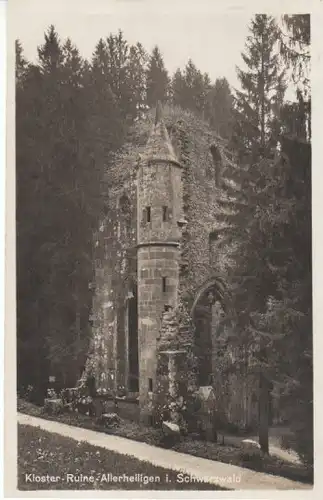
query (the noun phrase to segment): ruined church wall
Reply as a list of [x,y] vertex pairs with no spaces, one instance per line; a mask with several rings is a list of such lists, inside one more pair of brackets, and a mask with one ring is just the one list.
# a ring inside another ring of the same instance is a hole
[[106,204],[106,210],[107,216],[102,219],[94,241],[95,251],[95,291],[93,303],[93,327],[91,356],[95,374],[97,388],[104,389],[113,392],[127,387],[129,366],[128,361],[128,306],[129,294],[135,287],[137,276],[136,243],[136,220],[137,216],[135,168],[123,169],[118,164],[109,169],[109,183]]
[[[136,248],[137,236],[136,168],[138,164],[138,154],[143,152],[151,125],[147,123],[141,132],[135,132],[136,146],[127,146],[127,151],[119,153],[115,166],[109,171],[108,202],[108,217],[104,222],[102,231],[98,231],[99,240],[97,253],[104,256],[96,260],[96,279],[97,289],[94,302],[94,341],[96,345],[96,366],[97,379],[100,385],[114,390],[118,386],[127,385],[127,313],[127,294],[132,282],[136,281],[137,273]],[[209,235],[217,229],[216,217],[219,210],[217,199],[222,193],[216,182],[218,175],[210,150],[217,138],[203,125],[185,114],[172,111],[165,119],[178,157],[183,167],[181,172],[183,185],[182,202],[183,215],[187,222],[187,226],[183,228],[180,251],[178,258],[180,280],[178,293],[179,303],[189,315],[196,292],[201,284],[212,275],[226,272],[227,255],[225,249],[216,241],[210,245]],[[243,420],[244,405],[239,400],[239,383],[233,380],[226,380],[228,396],[221,404],[229,419],[239,422]],[[118,203],[124,193],[129,197],[131,208],[131,231],[128,235],[121,231]],[[194,341],[195,330],[185,325],[180,325],[181,343],[189,347]],[[147,359],[147,369],[143,376],[146,385],[153,370],[150,349],[141,343],[141,349]],[[212,364],[214,373],[219,371],[217,352],[216,330],[212,330]],[[194,385],[194,374],[191,366],[186,370],[190,386]],[[218,394],[222,389],[218,383],[221,377],[214,386]],[[147,251],[142,249],[142,263]],[[159,209],[163,204],[161,199]],[[223,158],[226,163],[225,152]],[[100,376],[104,373],[105,379]]]
[[[210,149],[212,145],[216,145],[223,156],[223,163],[221,169],[224,169],[228,160],[226,156],[222,142],[208,128],[204,122],[199,123],[197,119],[191,120],[188,116],[187,120],[178,120],[170,127],[172,140],[182,166],[183,196],[183,213],[187,222],[187,227],[183,230],[182,241],[182,267],[181,286],[187,296],[188,302],[192,305],[195,293],[199,286],[212,275],[225,272],[226,256],[224,248],[214,243],[211,250],[209,235],[216,230],[218,226],[217,218],[220,208],[217,200],[221,194],[221,187],[217,185],[218,170],[213,161]],[[198,135],[196,129],[200,130]]]
[[[180,127],[173,131],[173,139],[177,144],[180,160],[184,167],[183,172],[183,207],[187,226],[183,235],[182,250],[181,297],[184,301],[189,312],[198,289],[207,279],[215,275],[221,275],[225,278],[230,258],[230,248],[222,243],[221,226],[217,221],[217,216],[221,209],[217,200],[223,195],[221,191],[221,184],[231,167],[230,160],[223,149],[221,144],[217,144],[213,135],[207,133],[202,137],[197,137],[193,134],[189,134],[186,125],[185,129]],[[232,346],[228,342],[223,358],[219,357],[219,346],[221,329],[213,317],[210,327],[210,337],[201,335],[199,325],[195,325],[193,343],[198,336],[201,351],[210,352],[213,384],[217,398],[217,409],[223,420],[241,427],[254,426],[257,421],[257,405],[255,401],[257,390],[256,382],[253,377],[245,377],[235,371]],[[222,165],[215,165],[210,149],[212,144],[216,144],[221,152],[222,160]],[[224,369],[228,363],[232,369],[229,374]],[[206,306],[205,313],[206,324],[208,311]]]

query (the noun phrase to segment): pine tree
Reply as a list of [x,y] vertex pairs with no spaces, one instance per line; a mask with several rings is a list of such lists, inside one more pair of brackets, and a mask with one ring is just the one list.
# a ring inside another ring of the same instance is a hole
[[[307,318],[309,314],[308,286],[303,272],[295,271],[305,267],[310,252],[306,236],[305,252],[300,253],[298,238],[303,232],[307,235],[310,224],[308,213],[310,205],[308,197],[308,182],[299,183],[292,173],[298,163],[293,156],[291,148],[286,154],[286,144],[281,138],[281,132],[286,131],[287,123],[282,117],[288,115],[288,126],[295,126],[295,112],[283,103],[284,89],[284,72],[280,71],[277,44],[279,33],[273,19],[263,15],[254,17],[247,42],[247,53],[242,55],[248,71],[237,70],[243,91],[236,91],[235,112],[236,119],[233,140],[242,164],[235,174],[238,181],[235,187],[225,182],[228,197],[222,202],[226,208],[222,217],[228,225],[227,234],[236,244],[235,268],[232,274],[234,286],[233,301],[237,315],[235,319],[238,335],[237,342],[243,352],[246,345],[253,354],[253,370],[257,369],[259,376],[259,440],[263,451],[268,452],[268,409],[271,380],[279,381],[284,386],[288,386],[288,380],[300,381],[297,369],[297,348],[292,360],[287,367],[279,353],[283,351],[287,355],[289,342],[296,338],[301,321],[298,325],[289,309],[292,303],[296,306],[294,290],[300,291],[299,284],[304,283],[304,304]],[[282,324],[281,315],[283,310],[289,327],[282,330],[277,326]],[[283,157],[278,159],[277,141],[281,141]],[[303,317],[305,311],[301,308],[298,314]],[[302,221],[301,226],[295,225],[297,219]],[[307,391],[309,377],[307,372]],[[308,169],[308,158],[305,163]]]
[[38,68],[28,63],[23,56],[22,47],[18,41],[16,45],[16,189],[17,285],[17,379],[18,387],[28,383],[36,386],[46,375],[46,355],[39,326],[41,301],[40,285],[42,280],[38,256],[39,226],[41,224],[39,203],[44,191],[44,181],[40,174],[41,170],[37,153],[38,132],[41,128],[41,116],[42,106],[41,97],[38,90],[41,76]]
[[186,86],[185,82],[184,77],[181,70],[178,68],[175,72],[172,79],[171,84],[171,88],[172,102],[174,106],[178,106],[183,108],[184,110],[186,106],[186,99],[185,92]]
[[310,14],[298,14],[296,15],[284,15],[282,21],[282,26],[279,31],[280,52],[289,69],[292,69],[292,78],[299,91],[301,90],[304,94],[304,98],[310,96],[310,81],[309,76],[311,59],[310,54],[311,31],[310,28]]
[[130,48],[128,43],[125,39],[122,31],[119,31],[117,35],[110,34],[106,41],[106,48],[105,53],[107,72],[106,74],[107,80],[112,92],[115,97],[123,119],[130,123],[136,118],[137,112],[133,97],[133,89],[131,84],[129,72],[130,54]]
[[[85,148],[91,148],[88,136],[84,88],[84,64],[77,50],[68,39],[62,47],[55,29],[51,27],[45,35],[45,42],[39,49],[39,65],[29,65],[22,86],[17,94],[17,240],[18,278],[18,334],[21,360],[28,360],[29,367],[22,361],[19,380],[30,377],[34,385],[47,384],[46,371],[59,365],[67,383],[74,383],[73,376],[78,370],[79,355],[84,349],[87,333],[89,300],[88,281],[93,277],[89,243],[95,218],[94,201],[99,199],[100,181],[86,159],[90,157]],[[25,345],[33,347],[35,361],[30,364],[30,355],[26,356]],[[36,358],[47,361],[46,368]],[[59,353],[64,351],[64,360]]]
[[212,128],[216,131],[219,136],[228,141],[231,139],[232,132],[233,110],[233,98],[229,84],[226,78],[219,78],[211,88],[207,95],[207,111],[206,116]]
[[271,149],[276,146],[280,130],[277,113],[283,101],[285,90],[284,71],[280,70],[279,52],[277,47],[278,39],[277,25],[273,17],[265,15],[256,15],[249,28],[250,34],[247,38],[245,53],[241,54],[247,70],[237,68],[238,76],[242,90],[236,90],[235,101],[235,118],[236,122],[232,145],[235,150],[256,160],[264,155],[268,155]]
[[[56,110],[51,101],[47,99],[46,92],[53,97],[55,84],[48,77],[51,67],[57,78],[59,73],[57,59],[61,59],[59,51],[54,50],[54,56],[50,64],[51,55],[49,49],[46,53],[47,61],[43,66],[29,64],[22,85],[17,87],[16,110],[16,136],[17,210],[17,310],[19,358],[21,362],[18,373],[18,381],[28,382],[42,390],[47,381],[48,367],[48,352],[44,337],[49,327],[48,318],[50,314],[50,301],[52,297],[52,290],[49,278],[51,254],[51,240],[59,239],[59,233],[54,223],[57,210],[52,203],[53,197],[52,180],[54,173],[53,151],[51,145],[51,124]],[[54,29],[50,28],[46,36],[48,43],[55,49],[59,47]],[[26,353],[26,349],[30,349],[33,354]],[[45,62],[45,50],[42,58]]]
[[173,79],[172,85],[173,103],[180,106],[184,109],[188,109],[194,112],[203,118],[205,118],[207,114],[207,96],[211,87],[210,79],[208,74],[203,74],[197,68],[191,59],[190,59],[185,67],[183,73],[179,70],[176,71]]
[[54,26],[52,24],[44,35],[45,39],[45,42],[42,46],[38,47],[38,56],[41,69],[43,73],[48,73],[54,75],[56,71],[60,69],[63,61],[63,55],[59,38]]
[[28,63],[23,54],[23,51],[22,46],[19,40],[15,40],[16,62],[15,66],[16,70],[16,84],[17,88],[22,87],[28,68]]
[[[300,14],[296,15],[283,15],[283,27],[280,28],[279,34],[280,52],[288,70],[292,72],[292,79],[296,89],[296,95],[297,103],[290,103],[287,109],[284,110],[284,115],[282,119],[286,118],[286,113],[296,113],[295,119],[297,123],[297,130],[293,129],[292,133],[307,140],[311,140],[311,104],[310,65],[311,61],[310,50],[311,33],[310,28],[310,15],[306,14]],[[289,127],[290,132],[292,127]]]
[[117,96],[113,91],[115,81],[113,82],[111,71],[111,57],[110,57],[107,44],[100,38],[92,57],[91,65],[85,69],[85,87],[87,107],[88,127],[88,136],[92,144],[90,147],[92,151],[89,155],[92,159],[96,169],[103,165],[108,164],[111,153],[120,147],[123,141],[124,133],[123,113],[119,105],[119,101]]
[[[311,91],[309,76],[310,72],[310,44],[311,36],[309,15],[284,15],[283,26],[288,31],[280,30],[280,43],[281,53],[288,69],[292,71],[292,79],[296,89],[297,102],[287,103],[283,106],[280,117],[285,134],[282,149],[290,160],[290,168],[285,193],[289,198],[290,216],[288,220],[289,253],[286,259],[286,278],[281,287],[281,296],[266,313],[262,318],[267,328],[274,332],[282,329],[285,334],[277,349],[284,372],[284,389],[281,397],[284,410],[284,416],[294,434],[295,447],[300,456],[311,468],[313,464],[313,344],[312,312],[311,223]],[[289,362],[287,366],[285,362],[287,358]]]
[[207,74],[203,74],[199,71],[191,60],[189,60],[184,70],[184,78],[185,84],[184,91],[186,95],[185,98],[187,102],[187,108],[192,110],[196,112],[204,117],[204,115],[206,108],[206,97],[210,88],[210,80]]
[[146,82],[147,76],[147,65],[148,57],[146,52],[141,44],[139,43],[130,47],[129,58],[129,65],[128,72],[129,86],[131,90],[131,96],[132,109],[131,114],[135,119],[141,117],[146,110],[147,92],[147,86]]
[[[41,259],[48,262],[46,286],[42,292],[45,300],[47,313],[43,320],[43,328],[51,369],[56,373],[59,366],[65,379],[70,380],[68,372],[76,367],[72,361],[74,353],[69,347],[74,336],[76,301],[74,290],[76,281],[75,268],[78,261],[78,250],[82,244],[77,235],[81,221],[80,212],[80,186],[82,186],[82,163],[79,145],[84,137],[82,123],[84,117],[81,96],[82,61],[77,50],[68,39],[63,46],[52,26],[45,36],[45,43],[38,49],[40,70],[42,75],[42,87],[44,107],[42,118],[42,126],[48,130],[47,140],[42,140],[43,152],[43,176],[50,189],[47,201],[49,213],[46,218],[51,230],[51,234],[41,233],[43,239],[39,252]],[[66,353],[65,361],[57,354],[59,348]]]
[[282,105],[280,112],[280,117],[279,115],[282,131],[283,133],[292,137],[296,137],[305,141],[310,141],[311,137],[311,115],[310,100],[304,100],[302,92],[298,90],[297,93],[297,102],[287,102]]
[[281,140],[281,154],[273,159],[263,159],[249,167],[236,168],[236,182],[232,184],[223,179],[223,190],[227,192],[219,202],[222,206],[222,215],[217,218],[228,225],[224,230],[227,240],[234,242],[232,255],[234,264],[231,271],[232,287],[232,309],[236,314],[234,319],[235,341],[241,353],[248,351],[248,370],[259,375],[259,441],[263,450],[268,452],[268,411],[269,397],[272,381],[283,389],[280,398],[281,413],[294,431],[297,438],[297,450],[310,465],[312,460],[312,351],[311,258],[311,199],[310,146],[304,141],[283,136]]
[[136,118],[140,117],[142,112],[145,108],[146,96],[146,70],[147,54],[140,42],[130,47],[121,30],[116,35],[110,34],[106,40],[100,39],[93,54],[92,63],[93,70],[95,74],[95,78],[104,78],[105,84],[109,89],[110,94],[113,98],[125,124],[130,125]]
[[158,101],[163,102],[167,101],[169,94],[169,80],[168,73],[165,67],[163,58],[158,46],[155,46],[149,59],[147,71],[147,105],[151,108],[155,106]]

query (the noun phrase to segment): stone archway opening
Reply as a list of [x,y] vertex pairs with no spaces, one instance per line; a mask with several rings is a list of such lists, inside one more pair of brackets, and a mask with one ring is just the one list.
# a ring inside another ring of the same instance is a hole
[[194,350],[197,362],[197,382],[199,386],[214,385],[214,377],[216,357],[222,354],[218,350],[216,339],[221,328],[221,322],[225,312],[224,299],[225,301],[225,286],[219,278],[215,277],[204,282],[198,290],[191,310],[191,317],[195,328],[194,345]]

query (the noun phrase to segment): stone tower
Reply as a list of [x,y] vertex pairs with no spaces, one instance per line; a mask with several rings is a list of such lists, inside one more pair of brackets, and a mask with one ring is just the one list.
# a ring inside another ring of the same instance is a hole
[[153,411],[153,395],[156,385],[156,341],[160,334],[162,316],[164,311],[170,306],[175,309],[178,299],[179,277],[180,241],[181,233],[178,223],[182,218],[182,168],[176,156],[163,119],[161,105],[157,104],[155,121],[144,153],[140,158],[137,171],[137,256],[138,288],[138,331],[139,353],[139,398],[142,420],[149,421]]
[[[221,325],[224,301],[217,275],[226,276],[230,243],[225,243],[221,236],[222,223],[218,221],[220,199],[224,196],[219,177],[219,157],[221,157],[221,179],[235,189],[232,176],[237,168],[221,140],[195,115],[179,109],[166,108],[162,111],[159,104],[155,116],[149,114],[134,126],[133,134],[116,155],[107,170],[109,194],[100,224],[94,235],[94,292],[91,318],[92,334],[83,379],[90,375],[94,376],[97,390],[108,397],[139,398],[139,408],[142,419],[148,423],[161,415],[167,399],[184,399],[186,389],[190,394],[196,387],[212,384],[217,395],[217,406],[226,420],[240,426],[257,419],[257,391],[252,380],[246,379],[235,373],[235,356],[230,344],[229,334]],[[167,131],[171,129],[176,141],[176,155]],[[231,371],[223,371],[223,366],[229,367]]]

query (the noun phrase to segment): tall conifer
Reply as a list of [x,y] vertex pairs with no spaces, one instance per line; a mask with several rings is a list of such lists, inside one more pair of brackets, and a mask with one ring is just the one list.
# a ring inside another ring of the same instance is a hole
[[155,46],[149,59],[147,71],[147,104],[150,108],[155,106],[157,101],[165,102],[168,98],[169,94],[169,80],[168,73],[165,67],[163,58],[158,46]]
[[235,97],[235,117],[236,123],[233,138],[233,147],[244,156],[248,156],[254,162],[264,155],[268,155],[271,148],[276,146],[280,130],[277,112],[283,101],[285,90],[285,72],[281,68],[280,57],[278,47],[278,33],[276,21],[268,15],[256,15],[251,22],[244,52],[242,58],[245,64],[245,69],[237,68],[237,72],[242,90],[236,90]]

